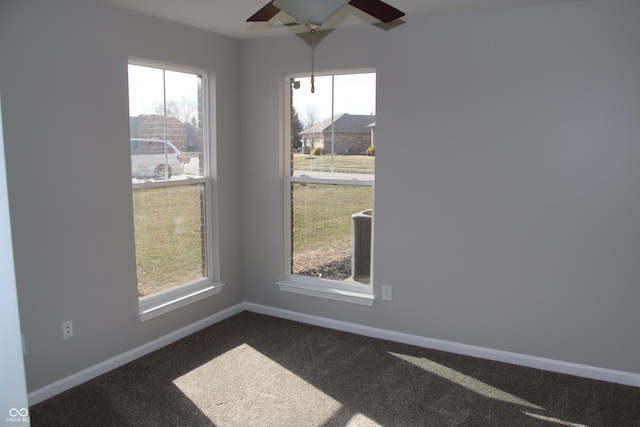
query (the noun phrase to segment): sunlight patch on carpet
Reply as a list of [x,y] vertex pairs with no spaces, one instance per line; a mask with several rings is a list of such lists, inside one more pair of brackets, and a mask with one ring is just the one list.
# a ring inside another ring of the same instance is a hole
[[244,425],[282,425],[282,423],[293,425],[302,418],[313,425],[322,425],[343,407],[340,403],[282,366],[245,343],[177,378],[172,382],[216,425],[225,425],[242,420]]
[[543,411],[544,409],[541,407],[503,391],[478,380],[440,364],[424,358],[389,352],[390,354],[447,380],[466,388],[483,396],[493,399],[528,407],[534,409]]
[[539,414],[536,414],[525,411],[523,411],[524,414],[533,418],[544,421],[554,423],[561,426],[576,427],[589,427],[584,424],[579,424],[561,420],[556,418],[544,416]]
[[344,427],[382,427],[382,425],[377,423],[363,414],[359,413],[353,416],[347,423]]

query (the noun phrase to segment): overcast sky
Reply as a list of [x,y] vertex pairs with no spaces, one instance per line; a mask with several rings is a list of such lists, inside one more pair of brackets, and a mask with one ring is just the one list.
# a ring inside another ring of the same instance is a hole
[[[344,113],[364,115],[375,114],[376,86],[376,76],[374,72],[364,74],[351,74],[335,76],[334,81],[335,86],[333,92],[335,98],[333,115]],[[315,93],[311,94],[310,78],[297,78],[301,83],[301,88],[293,90],[293,104],[298,112],[300,119],[304,121],[305,112],[309,104],[316,104],[320,113],[320,120],[330,118],[332,114],[331,106],[332,92],[332,76],[315,76]]]
[[[135,117],[141,114],[145,114],[156,113],[155,104],[162,105],[163,99],[163,73],[161,69],[152,68],[134,65],[129,65],[129,102],[130,116]],[[195,100],[193,104],[197,106],[197,83],[198,77],[193,74],[184,73],[172,71],[166,71],[164,77],[166,80],[166,95],[167,99],[181,100],[185,97]]]
[[[332,92],[332,76],[315,76],[315,93],[311,93],[310,77],[297,78],[301,84],[300,88],[293,91],[293,104],[303,122],[308,105],[316,105],[319,113],[319,120],[329,119],[332,114],[332,94],[334,98],[334,104],[333,115],[344,113],[366,115],[376,114],[376,77],[375,73],[337,75],[333,79],[334,87]],[[129,65],[129,72],[130,116],[134,117],[143,114],[156,113],[155,104],[161,105],[163,98],[163,70],[133,65]],[[167,87],[167,99],[173,98],[178,100],[186,96],[197,100],[197,79],[195,75],[191,74],[167,71],[165,75]]]

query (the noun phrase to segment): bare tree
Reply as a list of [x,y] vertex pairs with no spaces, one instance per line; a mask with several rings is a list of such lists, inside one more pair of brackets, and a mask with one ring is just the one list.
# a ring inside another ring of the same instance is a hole
[[307,104],[304,113],[304,123],[307,128],[312,127],[320,121],[320,112],[319,108],[317,104]]
[[[166,116],[175,118],[179,120],[183,123],[191,123],[194,118],[197,122],[198,114],[198,105],[197,100],[190,97],[183,96],[179,99],[167,99],[166,104]],[[153,114],[161,115],[165,115],[165,107],[162,101],[158,101],[153,104],[152,111]]]
[[166,100],[166,111],[165,108],[165,103],[161,101],[156,101],[151,108],[151,114],[175,118],[181,122],[184,126],[184,130],[186,139],[186,149],[190,151],[196,150],[199,145],[199,114],[197,98],[184,96],[178,99],[172,98]]
[[165,113],[165,109],[163,101],[154,101],[151,107],[148,107],[145,111],[146,114],[157,115],[164,115]]
[[174,117],[184,123],[189,123],[198,118],[198,105],[197,100],[192,97],[183,96],[179,99],[171,99],[167,101],[167,115]]
[[[317,104],[307,104],[304,113],[304,121],[306,129],[309,130],[313,127],[320,122],[320,112],[319,108]],[[310,141],[310,148],[309,155],[313,151],[315,142],[315,128],[314,131],[309,132],[307,137]]]

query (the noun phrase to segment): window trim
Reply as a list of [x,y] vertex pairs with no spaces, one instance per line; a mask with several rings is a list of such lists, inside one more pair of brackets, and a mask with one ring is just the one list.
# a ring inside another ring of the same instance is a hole
[[[315,178],[307,176],[301,176],[297,177],[290,174],[291,166],[291,102],[292,96],[291,79],[309,77],[309,73],[288,73],[283,75],[282,81],[284,92],[282,138],[284,162],[283,178],[284,186],[284,247],[284,277],[276,282],[280,290],[286,292],[368,306],[373,306],[375,298],[373,291],[373,247],[375,229],[373,225],[375,215],[372,215],[372,257],[370,279],[369,284],[351,284],[341,281],[317,278],[293,274],[291,270],[292,250],[291,246],[292,228],[290,213],[292,208],[291,187],[293,183],[302,183],[370,186],[372,193],[372,204],[374,204],[375,192],[375,180],[354,179],[350,180],[327,178]],[[376,73],[375,68],[366,68],[362,69],[338,70],[314,73],[317,76],[331,76],[366,73]]]
[[[218,261],[219,251],[216,217],[213,207],[213,202],[215,195],[213,160],[215,156],[213,152],[213,142],[210,137],[213,124],[209,104],[211,95],[211,91],[208,73],[204,70],[190,67],[137,58],[129,57],[126,65],[133,65],[156,68],[172,71],[194,74],[201,77],[203,128],[203,160],[205,158],[204,177],[192,178],[182,180],[168,181],[132,183],[131,190],[203,184],[205,194],[205,215],[207,278],[190,282],[143,297],[138,297],[138,315],[141,322],[148,320],[201,300],[221,292],[225,284],[218,280],[219,270],[219,265]],[[137,274],[136,276],[136,294],[138,289]]]
[[201,280],[186,284],[147,296],[139,298],[139,315],[140,321],[145,321],[160,315],[190,304],[221,292],[224,284],[220,282],[214,282],[208,279]]

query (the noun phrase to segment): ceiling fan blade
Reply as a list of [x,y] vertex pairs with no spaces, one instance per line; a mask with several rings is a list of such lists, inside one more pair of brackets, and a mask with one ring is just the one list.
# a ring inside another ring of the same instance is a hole
[[405,15],[405,13],[380,0],[350,0],[349,4],[372,16],[385,23],[388,23]]
[[247,22],[264,22],[268,21],[276,15],[280,10],[279,8],[273,5],[273,0],[263,7],[257,12],[249,18],[248,17]]

